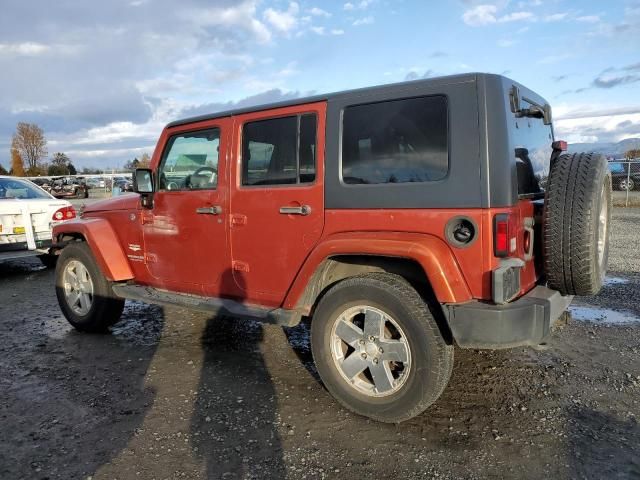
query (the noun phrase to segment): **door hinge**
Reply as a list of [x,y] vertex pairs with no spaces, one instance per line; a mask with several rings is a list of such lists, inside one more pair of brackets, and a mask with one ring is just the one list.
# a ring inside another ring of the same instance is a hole
[[233,261],[232,263],[232,267],[234,271],[244,272],[247,273],[250,271],[249,266],[247,263],[239,261]]
[[238,214],[231,214],[230,217],[230,222],[232,226],[234,225],[238,226],[247,224],[247,217],[246,215]]

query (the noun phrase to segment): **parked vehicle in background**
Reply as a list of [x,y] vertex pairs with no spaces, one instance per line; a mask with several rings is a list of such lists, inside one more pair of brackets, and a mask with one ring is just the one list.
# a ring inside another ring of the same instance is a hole
[[132,180],[126,178],[120,177],[114,178],[112,187],[116,187],[120,189],[120,191],[125,192],[132,192],[133,190],[133,184]]
[[376,87],[212,114],[173,122],[162,133],[149,169],[136,170],[134,194],[89,204],[79,219],[54,227],[54,246],[61,251],[56,273],[56,292],[63,315],[80,331],[103,331],[119,320],[126,298],[230,314],[288,326],[309,319],[313,357],[326,388],[348,409],[380,421],[399,422],[414,417],[436,401],[448,383],[453,367],[454,341],[462,348],[492,349],[540,345],[576,294],[591,295],[600,291],[607,268],[612,179],[603,156],[589,153],[563,154],[567,143],[554,139],[550,106],[542,97],[510,79],[498,75],[466,74]]
[[613,189],[624,191],[629,190],[631,191],[640,188],[640,169],[636,166],[640,164],[633,164],[622,162],[609,162],[608,165],[611,172]]
[[76,217],[75,211],[68,201],[56,199],[29,180],[6,176],[0,176],[0,261],[31,256],[38,256],[45,265],[50,266],[54,264],[57,257],[50,254],[52,227],[58,223],[72,219]]
[[56,198],[88,198],[89,194],[87,186],[84,181],[73,177],[58,177],[51,180],[49,192]]
[[105,187],[105,180],[102,178],[92,177],[90,177],[86,179],[86,183],[88,187],[93,188],[99,188],[104,189]]

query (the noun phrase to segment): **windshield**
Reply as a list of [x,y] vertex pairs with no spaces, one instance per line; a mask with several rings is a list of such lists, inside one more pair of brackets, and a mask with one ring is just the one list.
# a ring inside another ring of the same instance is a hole
[[47,199],[51,198],[48,194],[37,187],[36,185],[29,181],[20,179],[10,178],[0,178],[0,200],[9,199]]

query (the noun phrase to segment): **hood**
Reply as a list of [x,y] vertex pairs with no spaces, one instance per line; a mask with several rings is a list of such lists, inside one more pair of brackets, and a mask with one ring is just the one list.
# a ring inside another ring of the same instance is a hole
[[127,193],[111,198],[84,205],[83,213],[105,211],[124,210],[137,209],[140,201],[140,195],[133,193]]

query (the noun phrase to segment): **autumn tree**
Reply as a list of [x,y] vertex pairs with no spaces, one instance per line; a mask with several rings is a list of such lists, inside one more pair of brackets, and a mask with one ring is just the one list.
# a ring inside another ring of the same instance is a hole
[[10,170],[12,175],[21,177],[25,176],[24,162],[19,152],[12,142],[11,153],[11,165]]
[[636,159],[640,158],[640,149],[631,149],[625,153],[625,158],[629,160]]
[[23,122],[19,122],[12,140],[12,149],[16,149],[23,161],[27,171],[33,174],[40,173],[42,160],[47,156],[47,142],[44,136],[43,130],[35,124],[31,124]]
[[140,168],[149,168],[151,159],[148,153],[144,152],[146,153],[143,153],[139,161],[138,166]]

